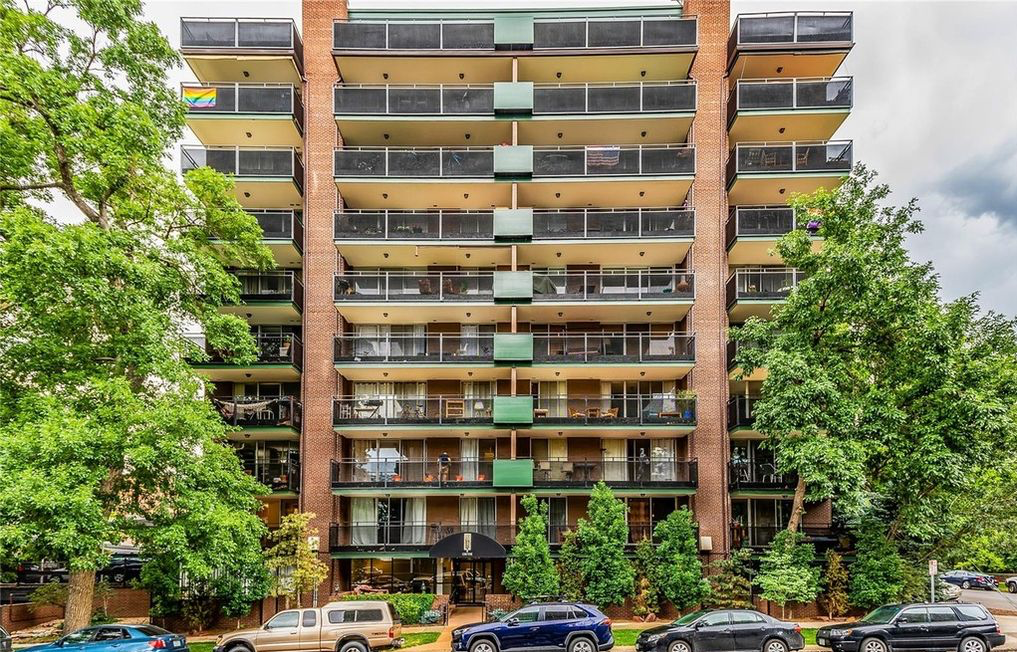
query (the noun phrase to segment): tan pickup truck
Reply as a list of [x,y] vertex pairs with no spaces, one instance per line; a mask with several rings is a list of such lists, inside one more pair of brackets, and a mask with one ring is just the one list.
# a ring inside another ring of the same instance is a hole
[[342,601],[329,603],[321,607],[289,610],[278,613],[260,628],[241,630],[220,636],[212,652],[365,652],[402,645],[401,623],[395,609],[385,601]]

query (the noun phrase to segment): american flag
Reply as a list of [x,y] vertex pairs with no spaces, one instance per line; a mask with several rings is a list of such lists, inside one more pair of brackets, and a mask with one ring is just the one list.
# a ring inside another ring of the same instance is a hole
[[605,147],[591,147],[587,148],[587,163],[589,166],[612,167],[618,164],[620,159],[620,147],[616,146],[609,146]]

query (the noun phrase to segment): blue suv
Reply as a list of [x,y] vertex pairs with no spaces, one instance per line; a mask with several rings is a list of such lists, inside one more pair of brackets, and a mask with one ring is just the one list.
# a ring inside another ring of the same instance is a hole
[[468,625],[457,628],[452,632],[452,651],[457,652],[510,652],[514,650],[541,651],[594,652],[610,650],[614,644],[610,619],[593,606],[582,604],[557,602],[549,603],[529,604],[493,622]]

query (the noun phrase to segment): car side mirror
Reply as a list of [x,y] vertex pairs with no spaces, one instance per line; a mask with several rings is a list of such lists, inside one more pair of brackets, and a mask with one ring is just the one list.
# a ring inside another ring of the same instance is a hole
[[895,623],[896,625],[907,624],[908,624],[909,621],[907,617],[899,617]]
[[508,625],[513,626],[520,624],[518,618],[512,617],[514,618],[510,618],[507,622]]

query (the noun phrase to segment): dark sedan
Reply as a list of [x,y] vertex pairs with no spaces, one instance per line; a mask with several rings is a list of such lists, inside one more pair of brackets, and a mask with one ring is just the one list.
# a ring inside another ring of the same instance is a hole
[[691,613],[667,625],[647,629],[638,636],[636,643],[636,652],[732,652],[739,651],[786,652],[803,649],[805,644],[798,624],[784,622],[753,610],[716,610]]
[[948,650],[960,652],[985,652],[1004,643],[1005,637],[1001,634],[997,622],[979,604],[914,604],[888,605],[880,607],[856,622],[826,626],[817,630],[817,645],[829,647],[835,652],[886,652],[904,650]]
[[997,585],[995,579],[991,576],[980,573],[962,570],[954,570],[942,574],[940,577],[943,581],[950,583],[965,589],[972,589],[972,588],[997,591]]

